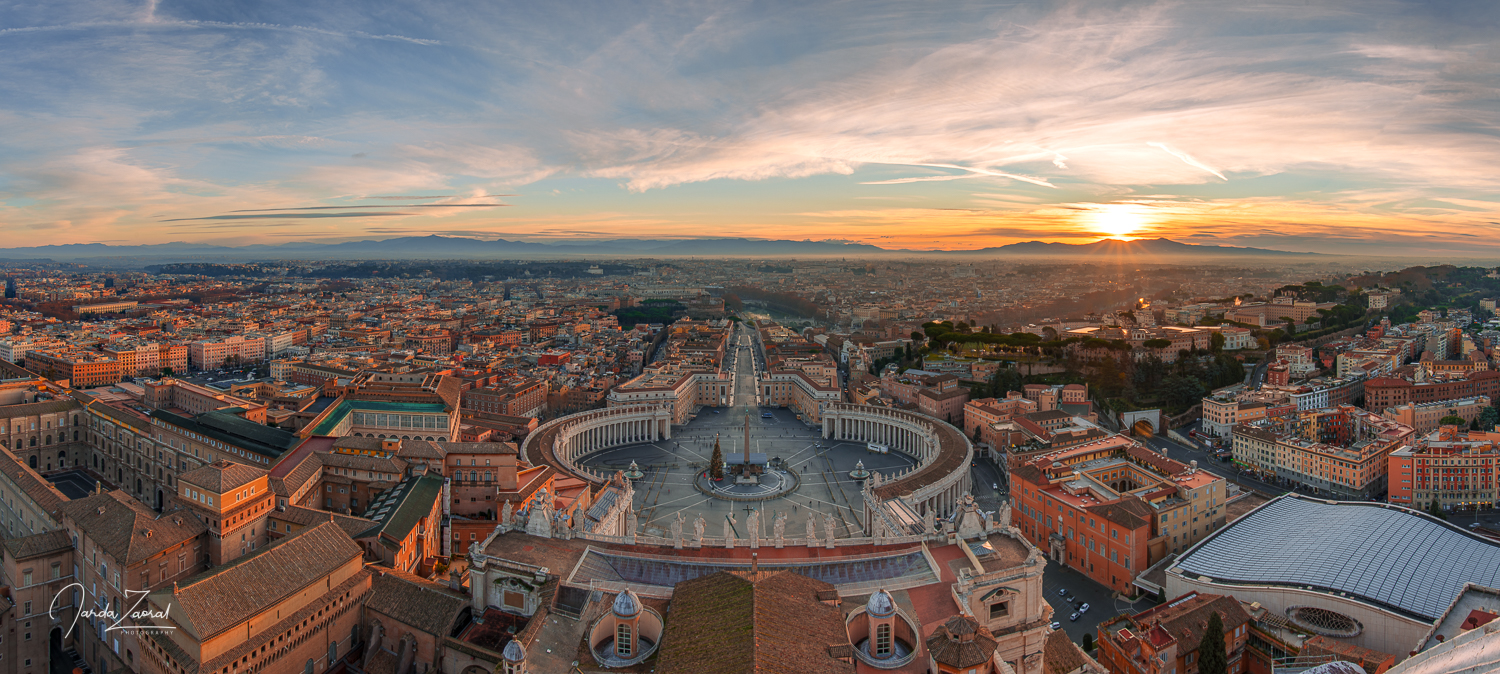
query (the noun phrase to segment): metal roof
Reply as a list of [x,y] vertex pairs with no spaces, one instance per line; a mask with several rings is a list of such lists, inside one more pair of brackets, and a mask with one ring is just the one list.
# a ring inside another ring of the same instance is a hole
[[1430,621],[1439,618],[1468,581],[1493,588],[1500,583],[1500,545],[1412,510],[1379,504],[1355,502],[1331,502],[1285,495],[1267,503],[1201,542],[1182,556],[1172,569],[1187,577],[1206,576],[1218,582],[1303,587],[1337,593]]

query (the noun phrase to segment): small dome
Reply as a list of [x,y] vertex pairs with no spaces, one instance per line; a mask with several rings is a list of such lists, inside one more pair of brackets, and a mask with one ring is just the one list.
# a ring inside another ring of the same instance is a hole
[[505,661],[512,663],[519,663],[525,661],[526,655],[525,650],[518,640],[512,638],[503,649],[502,656]]
[[870,596],[866,606],[867,612],[871,615],[877,617],[884,617],[892,615],[895,611],[895,605],[892,596],[885,589],[880,589]]
[[613,605],[613,611],[616,616],[623,617],[632,617],[640,613],[641,609],[640,601],[636,594],[632,591],[627,589],[619,593],[615,599]]

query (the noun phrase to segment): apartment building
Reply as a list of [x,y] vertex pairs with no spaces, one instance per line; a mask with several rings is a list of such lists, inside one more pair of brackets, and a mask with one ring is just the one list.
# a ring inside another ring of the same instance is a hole
[[1429,432],[1417,442],[1393,452],[1389,458],[1390,487],[1389,502],[1423,510],[1435,501],[1444,509],[1491,509],[1500,501],[1500,483],[1497,479],[1497,470],[1500,466],[1500,433],[1463,430],[1450,425]]
[[1299,484],[1338,498],[1369,499],[1386,490],[1388,479],[1387,456],[1411,442],[1416,434],[1411,427],[1349,405],[1301,412],[1294,415],[1239,424],[1232,429],[1234,462],[1284,484]]
[[1414,429],[1416,433],[1424,435],[1438,429],[1441,418],[1459,417],[1466,423],[1471,422],[1478,418],[1484,409],[1490,406],[1490,400],[1482,395],[1470,398],[1422,403],[1408,403],[1389,408],[1381,412],[1382,416]]
[[266,337],[258,335],[232,335],[218,339],[193,341],[188,346],[188,363],[193,369],[206,370],[222,368],[226,365],[240,365],[258,363],[266,360]]

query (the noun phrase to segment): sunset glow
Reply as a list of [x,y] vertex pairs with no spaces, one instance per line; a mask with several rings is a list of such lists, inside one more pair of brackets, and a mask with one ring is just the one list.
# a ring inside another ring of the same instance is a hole
[[834,239],[918,249],[974,248],[1030,240],[1164,237],[1188,242],[1322,252],[1471,254],[1500,230],[1500,181],[1492,167],[1500,151],[1493,3],[1450,14],[1427,4],[1349,1],[1253,12],[1238,3],[1131,3],[1122,5],[945,3],[914,12],[909,3],[808,4],[776,8],[715,2],[673,12],[652,4],[599,3],[565,17],[528,4],[440,2],[386,12],[362,3],[138,3],[94,1],[0,9],[0,56],[9,65],[0,86],[0,221],[11,231],[57,243],[190,241],[235,244],[350,240],[433,234],[546,241],[586,238],[723,236]]

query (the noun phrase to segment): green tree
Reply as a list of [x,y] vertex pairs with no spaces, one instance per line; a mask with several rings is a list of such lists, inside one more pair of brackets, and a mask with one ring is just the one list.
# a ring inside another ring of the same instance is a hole
[[1089,632],[1085,632],[1080,641],[1081,648],[1086,652],[1090,652],[1094,650],[1094,639],[1093,634]]
[[1210,350],[1215,354],[1221,353],[1226,342],[1225,338],[1221,332],[1214,332],[1210,338]]
[[1500,411],[1492,406],[1487,406],[1481,412],[1475,421],[1476,430],[1487,431],[1493,431],[1500,422]]
[[1447,425],[1464,426],[1467,422],[1461,417],[1454,415],[1448,415],[1439,420],[1439,425]]
[[1434,499],[1430,504],[1428,508],[1428,513],[1440,519],[1447,520],[1447,515],[1443,510],[1438,500]]
[[710,465],[709,470],[711,479],[718,480],[723,478],[723,468],[724,460],[722,452],[717,439],[716,438],[715,443],[710,459]]
[[1207,626],[1201,638],[1198,649],[1198,668],[1199,674],[1226,674],[1228,667],[1227,645],[1225,640],[1223,623],[1219,613],[1215,611],[1210,614]]
[[1205,392],[1201,383],[1193,377],[1174,374],[1162,379],[1161,390],[1162,396],[1169,405],[1179,407],[1190,407],[1202,398]]

